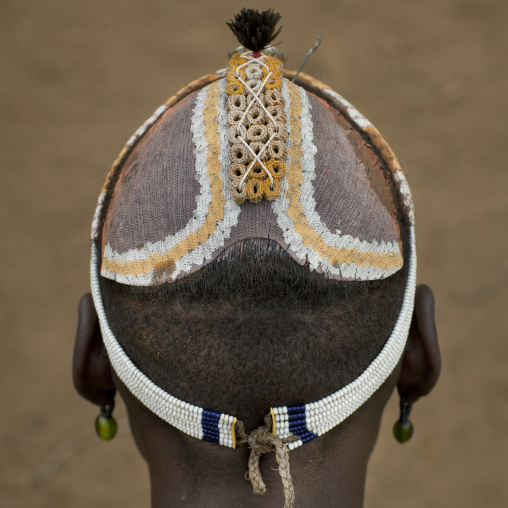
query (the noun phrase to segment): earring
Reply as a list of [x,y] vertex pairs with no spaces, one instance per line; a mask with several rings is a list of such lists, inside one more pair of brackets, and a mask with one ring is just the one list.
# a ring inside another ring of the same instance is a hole
[[114,392],[109,392],[108,394],[109,404],[101,407],[100,412],[95,421],[95,428],[98,435],[101,439],[108,441],[114,438],[117,432],[118,426],[116,421],[112,414],[115,405],[114,396]]
[[410,413],[412,408],[412,404],[407,403],[408,395],[408,390],[406,389],[400,394],[400,417],[398,421],[394,424],[393,431],[394,436],[396,440],[400,443],[405,443],[412,437],[413,433],[413,425],[409,418]]

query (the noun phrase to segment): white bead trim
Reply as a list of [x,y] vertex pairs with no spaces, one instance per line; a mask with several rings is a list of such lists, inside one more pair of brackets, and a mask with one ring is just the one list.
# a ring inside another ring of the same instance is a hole
[[135,366],[126,354],[116,339],[109,326],[106,315],[100,290],[97,248],[93,242],[91,260],[91,291],[96,311],[98,316],[104,343],[111,363],[117,375],[133,395],[151,411],[165,421],[183,432],[196,438],[209,440],[232,448],[236,448],[236,437],[235,432],[236,418],[230,415],[213,412],[177,399],[157,386]]
[[398,363],[403,353],[409,332],[413,312],[416,287],[416,268],[417,262],[414,227],[410,226],[410,255],[408,277],[400,314],[390,337],[379,354],[361,375],[355,380],[336,392],[316,402],[299,406],[285,407],[276,407],[271,409],[273,425],[276,434],[282,438],[289,437],[291,431],[297,435],[303,434],[305,438],[287,445],[290,450],[297,448],[307,441],[323,434],[338,425],[352,414],[370,398],[388,378]]

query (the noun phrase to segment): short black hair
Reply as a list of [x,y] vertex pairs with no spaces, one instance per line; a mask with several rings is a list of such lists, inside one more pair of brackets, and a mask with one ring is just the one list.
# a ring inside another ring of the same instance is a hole
[[[268,239],[251,239],[237,243],[200,270],[173,283],[150,287],[127,286],[101,277],[101,287],[107,316],[113,333],[135,365],[156,384],[174,396],[192,404],[233,415],[244,422],[248,430],[260,426],[270,407],[312,402],[332,393],[357,378],[379,353],[394,328],[402,303],[407,276],[408,259],[397,273],[383,280],[344,282],[329,279],[296,262],[280,245]],[[407,246],[407,231],[402,231],[405,237],[403,243]]]

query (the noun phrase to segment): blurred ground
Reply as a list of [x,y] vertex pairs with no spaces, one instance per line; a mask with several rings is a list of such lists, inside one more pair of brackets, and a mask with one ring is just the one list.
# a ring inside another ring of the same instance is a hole
[[[145,466],[133,446],[124,416],[120,418],[121,435],[112,443],[102,443],[92,434],[96,409],[77,397],[71,385],[70,366],[78,298],[88,289],[89,226],[100,187],[113,159],[131,134],[168,96],[191,80],[226,65],[226,52],[236,45],[224,22],[232,17],[244,3],[220,0],[214,2],[124,1],[5,0],[0,3],[1,112],[0,191],[2,284],[0,290],[2,338],[0,345],[0,507],[148,507],[149,487]],[[366,507],[389,508],[508,506],[508,389],[506,310],[508,306],[508,173],[506,169],[506,131],[508,75],[507,3],[500,0],[354,1],[263,1],[251,7],[275,7],[283,16],[282,48],[291,55],[287,67],[296,69],[319,33],[324,42],[305,70],[342,93],[378,127],[400,158],[415,197],[419,254],[419,280],[435,288],[444,371],[438,389],[414,408],[415,438],[402,448],[391,437],[391,426],[397,415],[396,399],[387,409],[378,447],[370,465]]]

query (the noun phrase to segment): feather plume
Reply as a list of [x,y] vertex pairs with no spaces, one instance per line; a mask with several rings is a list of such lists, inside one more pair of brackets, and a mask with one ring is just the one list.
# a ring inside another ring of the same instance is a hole
[[226,23],[233,32],[242,46],[255,53],[259,52],[267,46],[281,33],[282,26],[276,31],[276,26],[281,17],[279,13],[274,12],[271,8],[260,13],[258,10],[243,8],[240,13],[235,16],[234,20]]

